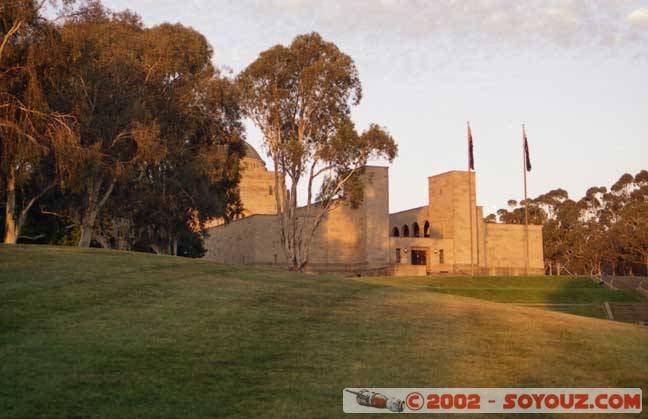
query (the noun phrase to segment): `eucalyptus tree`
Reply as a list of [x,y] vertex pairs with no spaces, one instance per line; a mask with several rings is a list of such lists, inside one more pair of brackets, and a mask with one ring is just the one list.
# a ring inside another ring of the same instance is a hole
[[[604,272],[636,273],[641,271],[648,275],[648,171],[643,170],[633,176],[627,173],[621,176],[609,189],[605,187],[590,187],[579,201],[571,200],[564,189],[556,189],[530,200],[529,208],[532,222],[543,225],[543,245],[546,269],[551,274],[560,273],[598,275]],[[501,209],[487,217],[487,222],[521,223],[522,209],[516,201],[510,200],[508,209]]]
[[4,243],[16,243],[30,210],[37,200],[54,187],[63,176],[65,171],[61,169],[76,138],[72,119],[51,109],[47,92],[55,87],[64,62],[60,52],[60,40],[55,27],[40,15],[44,2],[24,1],[5,1],[0,4],[0,180],[4,190]]
[[164,24],[146,30],[145,37],[147,46],[144,58],[146,69],[145,96],[147,109],[156,116],[165,153],[163,159],[138,166],[133,186],[138,192],[139,199],[135,200],[134,217],[140,243],[146,242],[157,252],[177,254],[178,238],[198,234],[204,230],[205,222],[211,218],[226,217],[231,207],[237,205],[238,167],[242,153],[244,132],[236,87],[212,66],[212,50],[202,34],[181,25]]
[[96,2],[91,2],[67,20],[60,30],[67,49],[66,55],[69,59],[67,76],[60,83],[57,107],[75,116],[79,124],[80,148],[78,162],[69,169],[74,172],[73,180],[68,184],[70,207],[70,217],[78,224],[80,232],[79,247],[90,246],[97,218],[118,183],[124,180],[132,166],[158,160],[165,154],[159,140],[159,126],[154,117],[147,112],[142,89],[146,81],[147,72],[141,57],[145,54],[144,28],[138,17],[130,13],[113,13]]
[[[369,159],[383,157],[391,161],[397,155],[397,147],[392,137],[378,125],[373,125],[359,135],[350,119],[352,106],[359,104],[362,92],[358,71],[352,59],[332,43],[326,41],[316,32],[295,37],[290,46],[277,45],[263,52],[237,77],[242,96],[242,105],[246,114],[262,132],[265,145],[275,166],[276,203],[283,247],[290,271],[303,271],[308,262],[310,245],[315,232],[326,213],[346,199],[358,198],[358,194],[350,192],[359,190],[360,174]],[[298,210],[298,186],[302,180],[306,183],[305,208]],[[315,187],[321,184],[319,191]]]

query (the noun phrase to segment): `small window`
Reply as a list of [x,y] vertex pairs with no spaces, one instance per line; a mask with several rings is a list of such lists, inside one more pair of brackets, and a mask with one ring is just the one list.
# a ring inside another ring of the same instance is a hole
[[399,248],[397,248],[395,249],[396,253],[396,263],[401,263],[401,249]]
[[426,221],[424,225],[424,229],[423,236],[426,237],[430,237],[430,225],[429,221]]
[[397,237],[401,236],[400,235],[398,227],[394,227],[392,231],[392,236]]
[[444,251],[445,250],[441,249],[439,251],[439,264],[443,264],[445,263],[444,258]]
[[409,237],[409,226],[407,225],[403,225],[402,230],[403,237]]
[[270,185],[269,184],[268,191],[269,195],[273,195],[273,187]]
[[420,237],[420,228],[417,222],[414,222],[413,225],[412,229],[413,231],[413,236],[416,237]]

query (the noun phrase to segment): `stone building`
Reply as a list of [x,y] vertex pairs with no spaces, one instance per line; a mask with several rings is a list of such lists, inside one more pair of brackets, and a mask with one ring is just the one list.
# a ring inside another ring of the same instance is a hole
[[[316,233],[312,243],[308,269],[317,272],[357,274],[425,275],[430,274],[533,275],[544,275],[541,226],[486,223],[483,219],[483,208],[476,204],[476,181],[474,172],[452,171],[428,177],[428,203],[420,207],[389,214],[388,167],[367,166],[364,176],[364,201],[356,208],[340,205],[326,215]],[[240,191],[245,217],[226,224],[218,225],[208,229],[206,258],[217,262],[268,266],[285,266],[285,259],[281,245],[274,193],[274,173],[269,171],[256,151],[249,147],[240,184]]]

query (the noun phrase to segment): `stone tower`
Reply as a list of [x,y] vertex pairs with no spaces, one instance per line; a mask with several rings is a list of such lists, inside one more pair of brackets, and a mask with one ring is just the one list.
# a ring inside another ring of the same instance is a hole
[[365,168],[364,193],[364,200],[362,206],[364,213],[365,224],[364,228],[366,260],[369,267],[373,268],[386,267],[389,263],[389,216],[388,167],[368,166]]
[[480,259],[479,250],[479,231],[482,227],[482,218],[477,216],[479,211],[476,205],[476,185],[474,172],[460,171],[451,171],[428,178],[429,204],[429,213],[432,229],[439,233],[441,237],[453,240],[452,248],[453,262],[457,269],[466,272],[470,271],[471,255],[471,242],[473,263],[477,268]]

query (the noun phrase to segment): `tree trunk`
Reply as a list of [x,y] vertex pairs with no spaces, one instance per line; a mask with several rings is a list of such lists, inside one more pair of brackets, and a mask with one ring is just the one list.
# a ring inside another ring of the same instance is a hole
[[560,276],[561,274],[561,264],[560,260],[556,260],[556,272],[557,276]]
[[110,242],[108,238],[102,235],[97,235],[96,237],[95,235],[95,239],[103,248],[110,249],[111,247]]
[[93,235],[94,226],[98,212],[97,208],[93,206],[93,208],[87,208],[82,218],[80,232],[81,230],[81,234],[79,242],[78,247],[90,247]]
[[114,181],[109,185],[103,196],[99,199],[101,187],[104,182],[100,180],[91,184],[87,195],[88,201],[83,215],[81,221],[81,236],[79,242],[78,247],[89,247],[92,241],[94,226],[97,216],[113,190],[115,183]]
[[548,261],[549,276],[553,276],[553,265],[551,260]]
[[15,174],[15,167],[9,163],[6,181],[6,191],[7,195],[6,199],[5,222],[5,229],[4,244],[15,244],[18,237],[18,233],[15,218],[16,195],[15,186],[16,181]]

